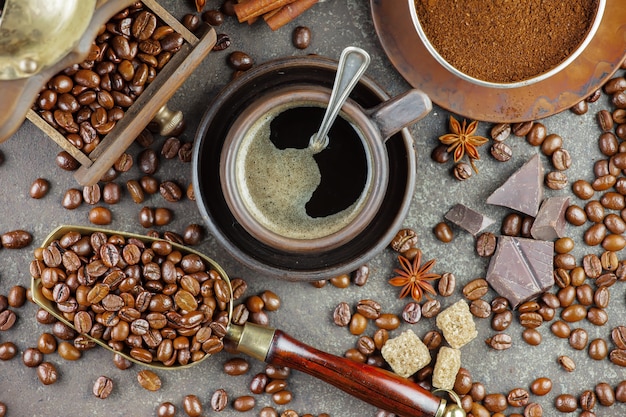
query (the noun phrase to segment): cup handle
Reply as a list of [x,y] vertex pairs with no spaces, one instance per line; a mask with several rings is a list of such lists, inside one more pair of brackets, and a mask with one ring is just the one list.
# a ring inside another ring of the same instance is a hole
[[426,116],[432,109],[432,103],[429,97],[422,91],[416,89],[412,89],[404,93],[384,102],[373,108],[368,110],[368,114],[379,130],[382,138],[385,141],[403,128],[416,122]]

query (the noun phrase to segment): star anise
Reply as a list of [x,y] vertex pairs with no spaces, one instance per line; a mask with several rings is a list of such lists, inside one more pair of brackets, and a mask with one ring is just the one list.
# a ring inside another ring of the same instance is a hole
[[433,258],[421,266],[422,252],[418,249],[416,254],[412,262],[401,254],[398,258],[402,268],[393,270],[398,275],[388,281],[392,286],[403,287],[398,298],[403,298],[410,294],[413,299],[419,303],[424,295],[426,298],[431,299],[429,294],[436,295],[436,291],[428,281],[431,281],[440,278],[440,275],[430,272],[436,261]]
[[479,160],[480,158],[477,148],[488,142],[487,138],[475,135],[478,125],[478,121],[471,121],[468,126],[465,119],[462,124],[460,124],[454,117],[450,116],[449,126],[451,132],[438,138],[443,144],[448,145],[447,152],[453,152],[454,162],[458,162],[467,153],[471,165],[474,171],[478,172],[473,160]]

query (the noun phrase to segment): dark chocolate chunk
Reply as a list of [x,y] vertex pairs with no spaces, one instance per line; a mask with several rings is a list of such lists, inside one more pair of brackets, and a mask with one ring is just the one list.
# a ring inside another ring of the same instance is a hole
[[473,210],[462,204],[457,204],[446,213],[444,217],[451,222],[462,228],[475,236],[489,226],[494,223],[494,220],[485,216],[478,212]]
[[518,170],[509,177],[506,182],[492,193],[488,198],[486,202],[489,204],[498,205],[510,208],[531,216],[536,216],[541,202],[543,199],[543,169],[539,155],[537,154],[529,160]]
[[566,223],[565,216],[565,212],[569,205],[570,198],[566,196],[548,198],[543,202],[535,219],[531,231],[532,237],[539,240],[555,240],[558,238],[563,237]]
[[536,298],[551,287],[554,283],[553,270],[553,254],[554,242],[506,236],[499,236],[497,250],[492,257],[486,275],[486,280],[499,295],[507,298],[513,308],[526,301]]

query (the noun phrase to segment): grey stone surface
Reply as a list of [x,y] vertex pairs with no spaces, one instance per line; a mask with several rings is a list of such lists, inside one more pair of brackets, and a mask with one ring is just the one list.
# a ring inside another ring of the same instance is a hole
[[[207,416],[216,414],[208,406],[212,392],[225,387],[231,399],[248,394],[250,379],[265,366],[251,360],[251,369],[245,376],[229,377],[222,372],[222,364],[233,355],[225,352],[191,369],[162,372],[163,389],[148,393],[136,381],[139,365],[122,372],[113,366],[111,353],[99,348],[86,352],[78,362],[66,362],[56,354],[45,356],[59,368],[60,380],[52,386],[43,386],[37,379],[35,370],[24,366],[19,357],[0,363],[0,400],[8,405],[8,416],[152,416],[160,402],[173,401],[182,417],[182,400],[187,393],[200,396]],[[367,0],[335,0],[318,4],[298,20],[273,33],[262,24],[241,25],[231,18],[217,30],[230,35],[233,41],[231,49],[211,54],[172,98],[170,107],[183,110],[189,126],[180,139],[190,142],[201,117],[213,97],[229,81],[231,74],[225,63],[228,52],[240,49],[249,53],[258,64],[277,57],[314,53],[335,58],[349,44],[367,49],[374,59],[367,73],[393,96],[410,88],[393,67],[381,48],[374,29]],[[428,158],[440,135],[447,133],[448,113],[437,106],[425,119],[411,127],[418,156],[418,179],[411,208],[404,226],[416,229],[425,260],[436,258],[435,273],[453,272],[459,281],[453,297],[439,298],[444,308],[459,300],[463,284],[484,275],[489,261],[475,256],[473,236],[456,227],[454,241],[444,245],[433,236],[432,228],[455,203],[466,204],[497,221],[487,230],[499,234],[499,223],[509,210],[485,204],[485,198],[538,151],[522,138],[510,137],[507,141],[513,151],[513,159],[501,164],[489,156],[488,145],[480,148],[479,174],[462,183],[451,177],[452,162],[440,166]],[[53,161],[60,148],[27,121],[12,138],[0,146],[6,160],[0,167],[0,232],[23,228],[34,234],[34,244],[23,250],[0,249],[0,293],[6,294],[13,285],[30,285],[28,266],[33,250],[54,227],[63,224],[88,224],[86,204],[71,212],[60,207],[61,197],[67,188],[78,187],[71,174],[60,170]],[[272,325],[319,349],[339,355],[355,345],[357,337],[332,323],[332,310],[342,300],[354,307],[359,299],[371,298],[381,302],[384,311],[399,314],[408,300],[397,300],[398,289],[387,284],[397,266],[396,255],[388,248],[370,262],[371,276],[366,286],[341,289],[328,285],[318,290],[308,283],[287,282],[261,276],[241,266],[208,235],[198,248],[222,264],[231,277],[244,277],[250,285],[248,296],[270,288],[282,298],[281,310],[269,314]],[[522,328],[516,321],[506,332],[513,337],[512,349],[500,353],[489,349],[483,341],[494,333],[488,319],[476,320],[478,337],[461,349],[462,365],[470,370],[475,380],[484,383],[488,392],[507,392],[514,387],[527,387],[537,376],[550,376],[555,383],[552,392],[544,397],[530,397],[544,406],[544,415],[556,415],[553,405],[555,396],[565,392],[577,394],[603,380],[615,385],[624,378],[624,370],[604,361],[589,360],[586,351],[574,351],[565,340],[556,339],[545,324],[539,329],[544,341],[537,348],[525,344],[521,338]],[[549,133],[560,133],[574,160],[567,174],[571,181],[580,178],[593,179],[592,164],[601,157],[595,141],[600,132],[595,119],[596,110],[609,107],[605,95],[583,117],[567,112],[542,120]],[[307,413],[346,417],[375,416],[376,409],[330,386],[300,373],[294,373],[288,382],[295,398],[288,406],[277,406],[279,412],[291,407],[301,415]],[[0,332],[0,342],[15,341],[21,351],[36,345],[39,334],[51,329],[36,322],[34,304],[17,309],[18,321],[10,331]],[[612,286],[608,325],[599,328],[585,321],[571,325],[585,328],[591,337],[609,340],[611,327],[626,324],[624,282]],[[143,205],[173,208],[176,219],[165,229],[181,232],[187,224],[203,222],[194,203],[187,200],[172,205],[157,195],[149,197]],[[126,193],[120,204],[111,207],[114,218],[110,228],[145,233],[136,219],[141,205],[135,205]],[[163,162],[157,176],[160,180],[173,179],[186,186],[190,180],[190,166],[171,159]],[[291,31],[299,24],[311,27],[314,41],[306,51],[296,50],[291,44]],[[114,392],[106,401],[95,398],[91,392],[94,381],[103,374],[114,380]],[[51,182],[51,192],[41,200],[32,200],[27,194],[31,183],[40,176]],[[578,242],[573,254],[580,261],[586,252],[601,253],[601,248],[589,248],[580,243],[584,229],[567,226],[566,233]],[[193,11],[193,1],[165,0],[159,1],[177,18]],[[229,407],[221,416],[257,415],[261,407],[273,404],[269,395],[258,395],[255,410],[242,414]],[[434,319],[424,319],[412,326],[404,324],[394,334],[411,327],[420,337],[435,327]],[[560,369],[555,359],[564,353],[574,359],[578,369],[569,375]],[[598,410],[600,416],[618,416],[626,413],[624,404]],[[120,184],[142,175],[135,167],[117,180]],[[546,196],[569,194],[568,188],[561,191],[546,190]],[[489,124],[481,123],[478,134],[488,135]],[[208,0],[207,8],[218,7],[218,0]],[[547,170],[551,169],[550,160],[540,155]],[[365,334],[372,335],[376,327],[371,322]],[[490,301],[496,294],[491,290],[484,298]],[[129,151],[136,155],[140,149],[133,144]]]

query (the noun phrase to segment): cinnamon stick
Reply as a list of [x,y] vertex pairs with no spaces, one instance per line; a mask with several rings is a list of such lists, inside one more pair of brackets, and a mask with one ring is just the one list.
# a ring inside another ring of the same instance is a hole
[[261,15],[289,4],[296,0],[250,0],[244,3],[239,3],[234,5],[234,10],[240,23]]
[[284,6],[277,12],[266,19],[266,22],[270,28],[274,31],[295,19],[318,2],[320,0],[297,0]]

